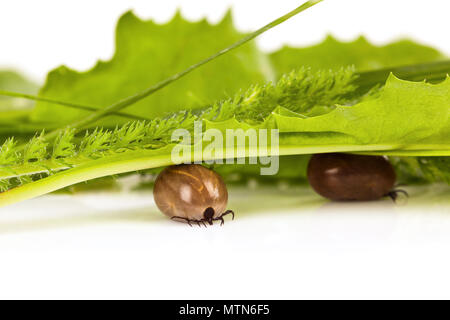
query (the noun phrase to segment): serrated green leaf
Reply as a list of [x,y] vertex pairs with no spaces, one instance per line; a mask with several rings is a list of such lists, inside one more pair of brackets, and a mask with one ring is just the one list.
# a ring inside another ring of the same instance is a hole
[[[45,86],[40,90],[40,95],[81,104],[104,107],[144,89],[191,65],[240,39],[243,35],[234,29],[230,11],[218,25],[211,25],[205,20],[194,22],[187,22],[178,12],[171,21],[165,24],[157,24],[152,21],[142,21],[129,11],[120,18],[116,31],[116,52],[111,61],[98,63],[92,70],[81,73],[62,67],[49,72]],[[254,83],[265,81],[271,77],[271,68],[267,57],[256,48],[255,44],[250,43],[214,61],[148,98],[128,108],[126,112],[131,114],[150,118],[181,109],[194,109],[207,105]],[[86,111],[70,109],[66,107],[52,105],[44,102],[38,102],[32,116],[33,121],[69,122],[87,114]],[[123,119],[110,118],[105,125],[114,126],[118,123],[123,123]]]
[[[385,86],[378,97],[364,101],[352,107],[340,106],[325,115],[305,119],[278,115],[274,115],[280,132],[296,134],[308,133],[315,134],[307,139],[316,144],[336,143],[339,141],[343,144],[366,144],[397,145],[400,150],[409,145],[423,145],[423,149],[438,149],[438,145],[450,147],[450,78],[439,84],[435,85],[422,82],[413,82],[401,80],[391,75],[387,81]],[[314,135],[322,135],[321,139],[317,139]]]
[[286,46],[270,55],[271,61],[276,71],[279,76],[301,66],[307,66],[317,70],[333,69],[353,65],[359,71],[373,70],[380,68],[435,61],[445,58],[438,50],[417,43],[410,40],[402,40],[390,43],[383,46],[376,46],[368,41],[362,36],[351,42],[343,42],[336,39],[330,35],[322,42],[316,45],[300,48]]

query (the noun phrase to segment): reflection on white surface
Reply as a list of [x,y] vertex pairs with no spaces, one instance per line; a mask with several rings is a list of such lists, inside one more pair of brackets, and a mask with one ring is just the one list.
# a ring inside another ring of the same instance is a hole
[[[336,203],[323,200],[306,187],[298,187],[284,191],[266,188],[231,190],[229,207],[237,212],[236,221],[227,221],[224,227],[191,228],[184,224],[172,222],[159,213],[151,197],[151,192],[83,194],[73,196],[51,195],[0,209],[0,297],[45,297],[212,298],[306,298],[449,297],[450,275],[450,187],[442,185],[407,188],[411,197],[406,204],[397,205],[388,200],[360,203]],[[200,282],[197,277],[212,279]]]

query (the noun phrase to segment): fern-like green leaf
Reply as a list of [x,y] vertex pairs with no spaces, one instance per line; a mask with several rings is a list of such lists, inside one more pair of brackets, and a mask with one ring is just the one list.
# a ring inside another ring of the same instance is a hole
[[3,166],[12,164],[17,162],[19,157],[19,154],[15,151],[16,141],[12,138],[8,138],[4,143],[0,149],[0,166]]
[[76,146],[75,146],[74,142],[74,138],[75,130],[71,129],[69,129],[64,132],[63,132],[56,138],[54,143],[53,144],[53,152],[51,158],[55,160],[57,159],[61,159],[72,156],[74,154]]
[[8,179],[3,179],[1,180],[0,181],[0,192],[4,192],[10,189],[11,185]]
[[[347,94],[354,89],[352,82],[355,77],[352,68],[323,72],[313,72],[305,67],[284,76],[277,84],[256,85],[243,92],[237,94],[233,97],[216,103],[194,113],[190,111],[181,111],[170,114],[163,118],[157,118],[151,121],[140,121],[130,122],[113,130],[109,130],[98,128],[92,131],[86,131],[85,135],[76,142],[73,129],[68,129],[64,131],[51,143],[45,140],[43,132],[33,137],[22,151],[14,149],[15,144],[13,139],[9,139],[4,145],[0,154],[0,164],[4,164],[4,168],[0,168],[0,178],[12,178],[35,175],[43,173],[51,175],[62,170],[66,170],[87,162],[127,151],[157,149],[173,143],[171,139],[172,133],[175,129],[185,129],[192,132],[194,127],[194,121],[201,120],[218,122],[234,118],[250,124],[261,123],[277,108],[282,107],[293,112],[307,112],[316,106],[330,107],[341,103],[345,103]],[[323,90],[328,90],[327,94],[323,94]]]
[[251,88],[243,95],[238,103],[242,106],[235,113],[237,119],[249,121],[263,121],[273,110],[273,106],[280,106],[293,112],[302,113],[310,112],[313,107],[327,107],[337,104],[343,104],[347,102],[347,95],[355,90],[353,82],[356,77],[353,68],[343,68],[336,72],[331,70],[313,72],[308,68],[303,68],[298,71],[293,71],[281,77],[279,81],[275,84],[270,83],[264,86],[258,85]]
[[23,159],[24,163],[34,162],[38,162],[43,160],[46,158],[47,154],[47,150],[48,142],[45,141],[44,136],[44,131],[42,131],[40,135],[35,135],[29,142],[26,146],[23,153]]

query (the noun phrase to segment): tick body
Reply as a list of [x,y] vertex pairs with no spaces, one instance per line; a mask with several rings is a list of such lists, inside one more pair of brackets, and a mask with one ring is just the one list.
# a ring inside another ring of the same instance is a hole
[[307,176],[310,184],[315,191],[322,196],[329,199],[339,201],[349,201],[353,200],[360,201],[376,200],[388,195],[395,201],[398,192],[407,193],[402,190],[393,190],[396,179],[396,174],[391,164],[385,157],[379,156],[372,156],[356,155],[340,153],[330,153],[328,154],[317,154],[312,156],[308,166]]
[[156,180],[154,188],[154,199],[159,209],[170,218],[185,221],[191,225],[191,222],[206,225],[205,223],[212,225],[214,221],[220,220],[222,225],[224,223],[223,216],[228,214],[232,214],[234,219],[234,213],[230,210],[226,211],[228,199],[228,194],[226,186],[222,178],[215,172],[200,165],[192,164],[184,164],[168,167],[161,172]]

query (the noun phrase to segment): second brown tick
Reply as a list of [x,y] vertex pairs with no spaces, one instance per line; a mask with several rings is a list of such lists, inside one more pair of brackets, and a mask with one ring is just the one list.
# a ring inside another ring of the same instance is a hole
[[393,167],[386,157],[378,156],[370,156],[339,153],[329,153],[327,154],[317,154],[312,156],[308,165],[307,175],[309,183],[317,193],[326,198],[337,201],[361,201],[376,200],[386,196],[391,197],[394,201],[398,198],[398,193],[408,194],[404,191],[399,189],[394,189],[396,178],[396,174]]

